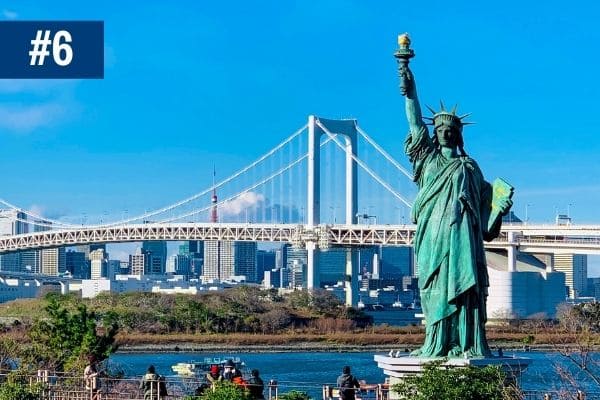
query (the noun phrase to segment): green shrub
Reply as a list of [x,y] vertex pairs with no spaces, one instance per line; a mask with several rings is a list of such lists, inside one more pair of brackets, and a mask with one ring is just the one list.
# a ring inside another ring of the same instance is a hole
[[279,399],[284,400],[309,400],[311,399],[309,395],[305,392],[293,390],[291,391],[283,394],[279,396]]
[[403,378],[401,382],[392,386],[392,391],[397,392],[400,398],[415,400],[504,400],[511,399],[515,392],[514,388],[505,387],[506,376],[499,366],[488,366],[480,368],[470,366],[464,367],[448,367],[443,365],[443,360],[424,365],[422,374]]
[[225,381],[217,385],[214,390],[208,388],[200,397],[192,397],[190,398],[205,400],[250,400],[250,397],[247,391],[241,389],[238,385]]
[[42,386],[38,384],[31,385],[17,381],[10,380],[0,385],[0,400],[35,400],[39,399],[42,391]]

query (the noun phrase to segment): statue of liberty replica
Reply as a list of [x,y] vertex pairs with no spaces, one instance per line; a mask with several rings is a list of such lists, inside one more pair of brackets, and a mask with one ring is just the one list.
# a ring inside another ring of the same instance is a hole
[[[414,180],[418,187],[418,193],[412,208],[411,218],[417,225],[414,244],[422,306],[426,322],[426,335],[424,345],[411,355],[419,357],[450,357],[471,358],[492,356],[485,335],[488,277],[483,240],[490,241],[499,235],[503,215],[507,214],[512,204],[511,199],[513,188],[503,180],[497,179],[493,185],[485,181],[479,166],[465,151],[463,139],[463,127],[469,123],[463,120],[467,115],[457,116],[456,109],[446,110],[442,102],[439,112],[429,108],[433,115],[429,118],[423,116],[418,98],[414,76],[408,66],[410,58],[415,57],[407,33],[398,37],[399,50],[394,54],[398,61],[401,92],[405,98],[406,113],[410,130],[405,142],[405,151],[413,166]],[[433,128],[431,136],[427,124]]]

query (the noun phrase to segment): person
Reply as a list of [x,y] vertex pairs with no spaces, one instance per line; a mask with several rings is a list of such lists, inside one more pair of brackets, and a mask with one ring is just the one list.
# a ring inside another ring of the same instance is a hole
[[236,385],[241,389],[245,389],[247,388],[247,384],[246,380],[242,377],[242,372],[234,366],[234,368],[232,374],[231,382]]
[[144,395],[144,400],[151,400],[158,399],[159,391],[159,380],[160,376],[156,373],[154,365],[150,365],[147,370],[140,383],[139,389],[143,391]]
[[259,377],[259,370],[253,369],[251,372],[251,376],[247,383],[248,390],[252,399],[257,399],[264,400],[265,398],[263,393],[264,391],[264,384],[263,380]]
[[[502,215],[506,215],[512,205],[510,195],[498,198],[493,197],[492,185],[485,181],[477,163],[465,153],[462,133],[465,116],[456,116],[456,108],[451,111],[446,111],[443,103],[439,112],[430,109],[434,114],[431,120],[434,132],[431,138],[422,117],[415,82],[407,60],[400,62],[399,72],[408,122],[410,130],[405,142],[405,151],[413,166],[414,178],[419,190],[411,211],[411,219],[417,224],[414,242],[414,249],[419,270],[419,284],[422,307],[426,322],[426,334],[423,346],[411,355],[423,357],[490,357],[491,353],[485,335],[487,286],[489,286],[483,240],[490,241],[499,235]],[[404,44],[406,50],[410,42],[406,36]],[[491,212],[493,198],[495,211]]]
[[223,379],[225,380],[232,381],[236,369],[235,366],[234,362],[230,359],[225,362],[224,366]]
[[344,366],[342,371],[342,375],[337,378],[337,384],[339,391],[339,395],[341,400],[354,400],[356,396],[356,391],[361,387],[358,381],[351,373],[351,368],[348,366]]
[[223,377],[220,372],[220,369],[218,365],[211,365],[209,372],[206,375],[206,379],[213,389],[214,389],[217,383],[223,381]]
[[95,357],[90,356],[88,365],[84,369],[83,375],[86,393],[87,392],[91,394],[91,399],[95,399],[97,395],[99,388],[98,374]]

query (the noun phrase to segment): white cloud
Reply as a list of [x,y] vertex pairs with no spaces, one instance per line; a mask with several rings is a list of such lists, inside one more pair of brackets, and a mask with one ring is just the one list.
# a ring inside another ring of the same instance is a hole
[[255,207],[264,201],[264,195],[253,192],[246,192],[235,198],[222,204],[219,208],[219,214],[222,216],[234,216],[238,215],[244,211],[251,208]]
[[5,19],[10,20],[14,20],[18,18],[18,14],[14,11],[6,9],[5,8],[2,12],[3,15]]
[[42,127],[49,126],[64,119],[68,114],[65,106],[58,103],[47,103],[43,104],[26,106],[22,105],[4,106],[0,106],[0,129],[4,129],[20,133],[28,133]]

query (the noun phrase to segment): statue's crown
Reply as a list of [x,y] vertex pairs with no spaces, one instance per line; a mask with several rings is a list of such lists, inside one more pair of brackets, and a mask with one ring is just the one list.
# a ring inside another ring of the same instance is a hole
[[456,114],[457,108],[456,104],[451,111],[446,111],[444,104],[440,100],[440,104],[441,108],[440,111],[436,111],[427,105],[427,107],[433,115],[432,117],[423,117],[431,121],[427,125],[433,125],[435,129],[442,125],[448,125],[453,126],[460,130],[461,130],[464,125],[474,124],[471,122],[466,122],[462,120],[470,115],[470,113],[468,113],[460,116]]

